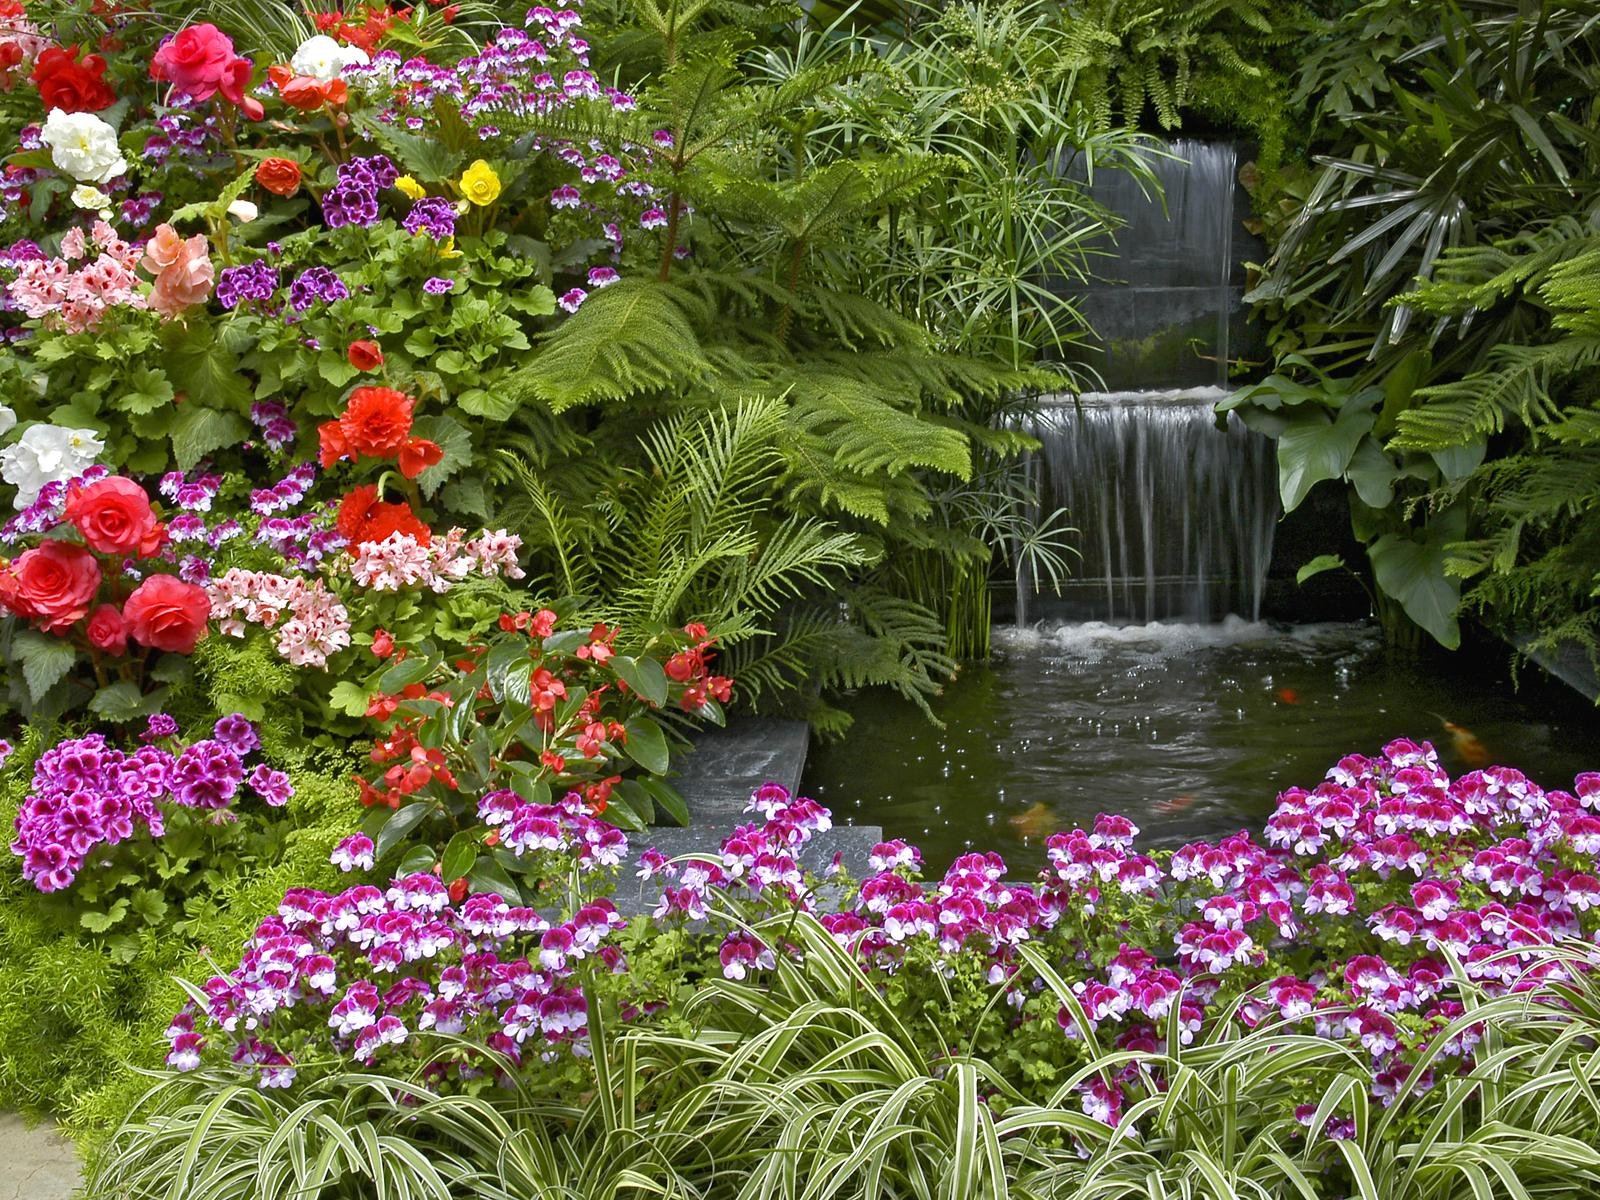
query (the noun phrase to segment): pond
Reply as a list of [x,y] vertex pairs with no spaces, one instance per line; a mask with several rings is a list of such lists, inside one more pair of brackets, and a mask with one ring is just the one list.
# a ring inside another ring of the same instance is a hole
[[1220,623],[1120,627],[1097,623],[998,629],[992,662],[967,666],[934,705],[942,730],[909,703],[875,694],[851,701],[855,723],[845,740],[813,746],[805,774],[806,790],[847,822],[873,824],[919,845],[932,872],[967,849],[997,849],[1020,877],[1043,865],[1043,841],[1052,831],[1090,823],[1098,812],[1126,813],[1143,829],[1143,844],[1167,847],[1261,825],[1284,787],[1313,786],[1347,752],[1373,753],[1396,736],[1432,740],[1452,775],[1492,762],[1520,768],[1545,787],[1569,787],[1576,772],[1600,768],[1600,716],[1579,694],[1526,673],[1518,691],[1498,665],[1504,655],[1400,655],[1385,647],[1376,627],[1365,622],[1289,626],[1232,617]]

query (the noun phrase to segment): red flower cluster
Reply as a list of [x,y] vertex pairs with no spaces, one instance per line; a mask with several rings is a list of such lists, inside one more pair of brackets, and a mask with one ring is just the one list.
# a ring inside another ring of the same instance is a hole
[[158,520],[146,491],[131,479],[115,476],[94,481],[86,486],[74,486],[69,490],[64,512],[65,518],[74,525],[90,548],[103,554],[148,557],[160,552],[167,540],[166,526]]
[[730,700],[733,682],[731,678],[710,673],[709,662],[716,639],[708,637],[706,627],[699,623],[690,623],[684,627],[684,633],[697,640],[695,645],[670,657],[664,666],[668,679],[686,685],[678,704],[685,711],[692,712],[700,708],[711,698],[725,704]]
[[[402,800],[436,779],[445,787],[456,790],[456,778],[447,766],[443,750],[420,746],[416,736],[417,720],[399,724],[385,736],[375,741],[369,756],[374,765],[389,764],[380,779],[380,788],[359,775],[354,777],[358,785],[361,803],[368,807],[382,805],[392,809],[398,808]],[[382,721],[391,718],[402,700],[428,698],[449,705],[450,699],[444,692],[427,692],[421,683],[407,685],[398,695],[376,695],[369,704],[368,716]]]
[[353,389],[347,400],[345,413],[337,419],[319,426],[320,462],[325,469],[346,458],[397,459],[402,474],[409,480],[442,460],[442,449],[435,443],[412,435],[414,400],[393,389],[369,386]]
[[149,649],[189,654],[207,631],[211,605],[203,589],[169,574],[152,574],[143,580],[119,609],[112,603],[94,604],[105,576],[95,555],[148,558],[160,552],[167,543],[167,527],[159,521],[144,489],[128,478],[113,476],[70,488],[63,515],[83,539],[84,545],[52,538],[24,552],[0,571],[0,605],[45,631],[63,635],[87,616],[84,638],[95,651],[122,656],[131,640]]
[[379,42],[396,22],[408,20],[412,11],[409,7],[393,11],[385,6],[366,6],[357,11],[361,21],[357,24],[345,12],[333,10],[316,13],[313,18],[317,30],[345,43],[359,47],[370,55],[374,53]]
[[335,520],[336,530],[352,545],[368,542],[381,542],[395,532],[408,534],[424,545],[431,543],[431,529],[420,520],[407,502],[387,502],[382,500],[375,485],[361,485],[351,490],[341,501]]
[[550,636],[554,629],[558,615],[550,609],[541,609],[537,614],[524,611],[514,614],[502,614],[498,620],[499,628],[505,632],[523,631],[528,633],[530,637],[542,639]]
[[75,44],[67,47],[51,47],[39,52],[31,76],[46,109],[59,109],[68,113],[101,111],[115,102],[116,95],[104,79],[107,63],[99,54],[88,54],[79,62],[78,57],[80,47]]
[[246,92],[253,69],[251,61],[236,54],[231,39],[213,24],[205,23],[187,27],[163,43],[152,59],[149,70],[152,79],[170,84],[173,90],[196,101],[204,101],[219,93],[252,120],[261,120],[265,111],[260,102]]

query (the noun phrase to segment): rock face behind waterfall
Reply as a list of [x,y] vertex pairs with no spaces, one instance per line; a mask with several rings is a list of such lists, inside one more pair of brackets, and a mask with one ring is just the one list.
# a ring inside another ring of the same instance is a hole
[[1250,356],[1245,315],[1246,261],[1265,258],[1265,245],[1244,231],[1242,220],[1249,215],[1249,199],[1238,182],[1238,152],[1232,144],[1179,139],[1166,146],[1164,155],[1147,159],[1161,192],[1147,196],[1137,179],[1124,172],[1100,171],[1087,190],[1122,223],[1109,257],[1095,261],[1096,281],[1076,290],[1099,347],[1085,356],[1107,389],[1118,390],[1227,385],[1228,361]]

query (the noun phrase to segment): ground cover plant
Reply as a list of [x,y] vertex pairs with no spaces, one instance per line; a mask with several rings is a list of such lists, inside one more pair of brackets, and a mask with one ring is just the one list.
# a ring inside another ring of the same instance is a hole
[[[645,1178],[683,1194],[863,1195],[1034,1194],[1153,1195],[1188,1184],[1208,1195],[1588,1194],[1600,1183],[1594,1098],[1600,774],[1548,791],[1508,767],[1446,777],[1430,745],[1397,740],[1374,756],[1348,755],[1315,788],[1284,791],[1265,830],[1143,855],[1134,824],[1113,814],[1048,839],[1045,868],[1029,883],[991,852],[964,854],[937,880],[922,881],[918,850],[898,840],[874,847],[865,879],[801,869],[802,849],[831,819],[822,806],[764,786],[717,853],[669,861],[654,850],[631,851],[572,796],[554,805],[491,792],[479,807],[503,843],[534,860],[547,889],[537,909],[483,893],[456,901],[433,874],[287,893],[231,971],[196,983],[167,1031],[174,1074],[156,1085],[113,1145],[91,1194],[164,1195],[180,1159],[223,1196],[266,1180],[266,1194],[340,1194],[368,1179],[387,1194],[602,1194]],[[372,865],[369,843],[356,839],[332,857],[358,877]],[[623,918],[611,898],[631,895],[646,880],[649,914]],[[408,1150],[380,1169],[373,1156],[404,1130]]]

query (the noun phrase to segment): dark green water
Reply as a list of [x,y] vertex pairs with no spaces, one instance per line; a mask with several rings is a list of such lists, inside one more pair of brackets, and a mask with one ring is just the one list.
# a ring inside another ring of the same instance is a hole
[[939,730],[911,705],[875,694],[853,700],[854,728],[844,741],[814,746],[805,773],[806,790],[847,822],[875,824],[922,847],[929,868],[938,871],[965,849],[996,849],[1019,874],[1043,865],[1043,838],[1106,811],[1127,814],[1143,829],[1145,844],[1172,845],[1261,825],[1280,790],[1293,785],[1313,786],[1347,752],[1373,753],[1396,736],[1432,740],[1452,775],[1471,769],[1474,749],[1442,726],[1446,720],[1478,740],[1492,762],[1518,767],[1545,787],[1568,787],[1579,771],[1600,769],[1600,716],[1576,692],[1528,679],[1514,692],[1499,660],[1470,652],[1414,658],[1385,651],[1375,627],[1366,624],[1274,625],[1231,619],[1219,625],[1159,625],[1125,628],[1096,624],[997,631],[997,653],[989,665],[967,667],[933,706],[946,727]]

